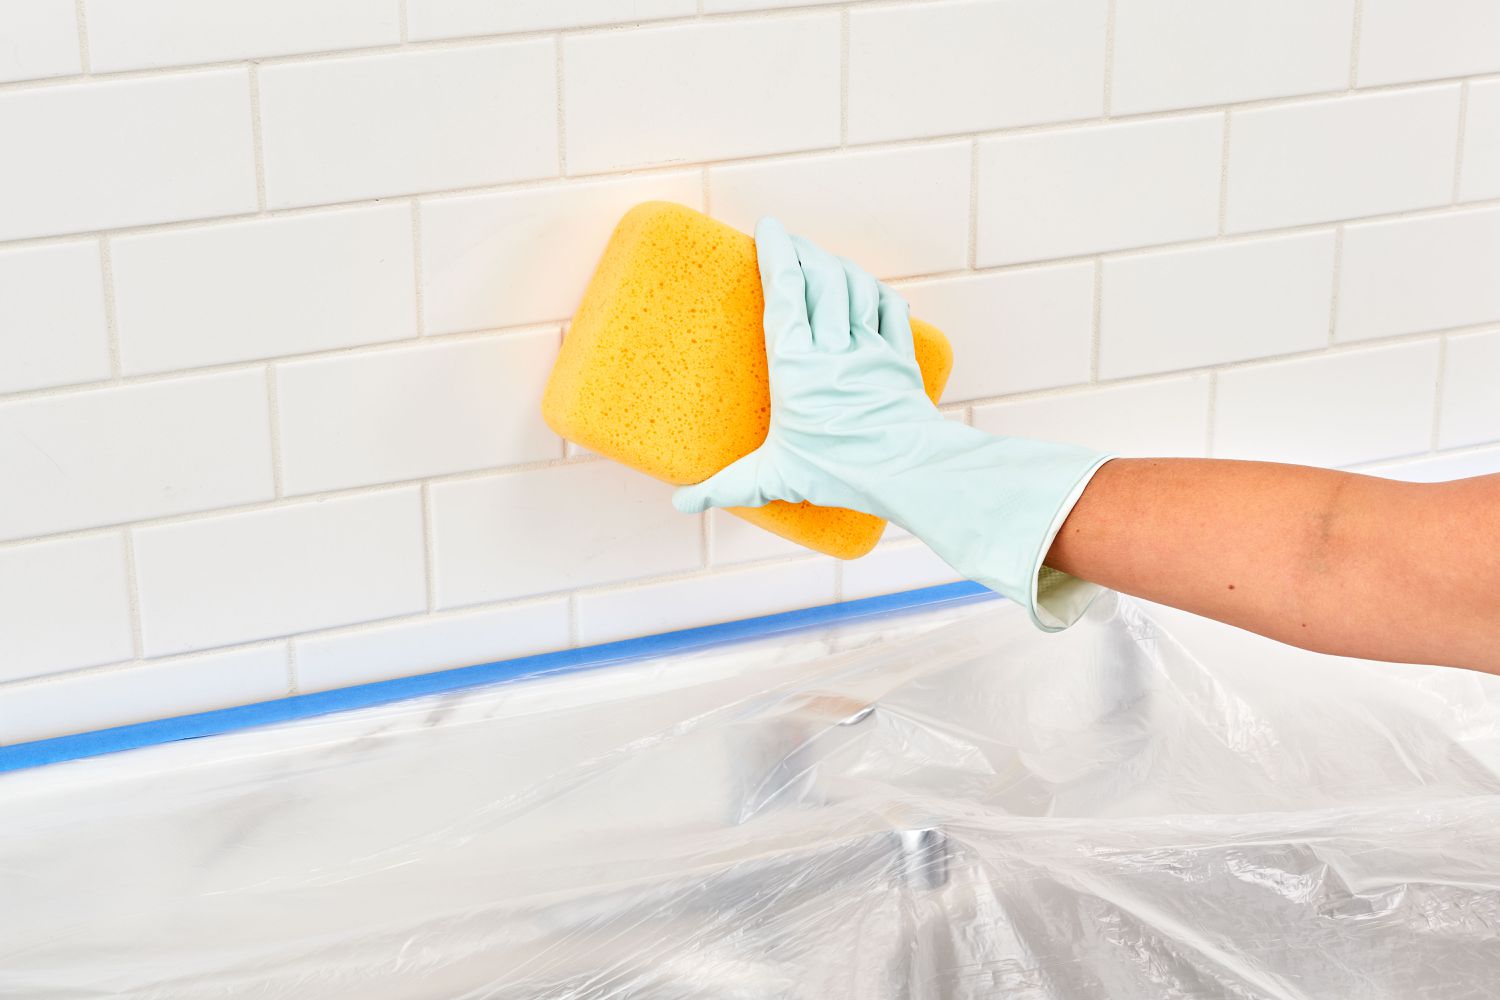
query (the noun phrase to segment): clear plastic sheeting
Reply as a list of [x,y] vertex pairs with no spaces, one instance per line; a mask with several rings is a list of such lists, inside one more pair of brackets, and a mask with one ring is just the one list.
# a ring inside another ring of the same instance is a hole
[[826,1000],[837,998],[1500,998],[1500,682],[1439,668],[1372,667],[1302,654],[1192,624],[1191,655],[1152,611],[1109,597],[1072,631],[1043,636],[1005,601],[949,606],[563,676],[540,678],[0,776],[0,996],[28,998],[206,998]]

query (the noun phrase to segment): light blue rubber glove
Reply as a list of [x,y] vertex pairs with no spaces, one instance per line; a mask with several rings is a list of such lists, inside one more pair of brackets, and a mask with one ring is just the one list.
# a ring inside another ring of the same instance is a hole
[[910,531],[959,572],[1026,606],[1036,626],[1052,632],[1076,622],[1101,588],[1041,565],[1053,540],[1093,474],[1111,457],[1085,448],[991,435],[943,417],[926,395],[914,354],[908,306],[899,296],[854,265],[787,233],[777,220],[764,217],[756,227],[756,245],[765,298],[764,322],[771,394],[771,424],[764,444],[700,484],[678,488],[672,500],[679,511],[695,514],[709,507],[760,506],[777,499],[851,508],[880,516]]

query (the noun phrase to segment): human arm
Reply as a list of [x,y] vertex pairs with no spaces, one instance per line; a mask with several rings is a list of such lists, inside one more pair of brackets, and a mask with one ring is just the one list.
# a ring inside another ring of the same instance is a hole
[[1238,626],[1290,644],[1329,653],[1373,659],[1443,664],[1500,673],[1500,475],[1432,484],[1415,484],[1323,469],[1269,463],[1197,459],[1115,459],[1098,471],[1068,516],[1047,557],[1046,565],[1116,590]]
[[955,569],[1018,602],[1044,630],[1068,627],[1104,585],[1313,648],[1375,658],[1429,661],[1497,671],[1500,534],[1500,479],[1422,487],[1318,469],[1245,462],[1123,459],[1071,445],[992,435],[943,417],[925,396],[913,353],[905,302],[861,270],[762,219],[755,236],[766,302],[764,321],[771,393],[771,422],[765,443],[700,484],[679,488],[673,499],[680,510],[759,505],[778,499],[863,510],[895,522],[922,540]]

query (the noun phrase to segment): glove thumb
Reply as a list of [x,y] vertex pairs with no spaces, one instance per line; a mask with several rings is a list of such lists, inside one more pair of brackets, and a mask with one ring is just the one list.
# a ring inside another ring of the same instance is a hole
[[701,483],[680,487],[673,492],[672,501],[677,511],[688,514],[700,513],[710,507],[761,506],[771,499],[763,494],[758,483],[761,455],[758,449],[738,459]]

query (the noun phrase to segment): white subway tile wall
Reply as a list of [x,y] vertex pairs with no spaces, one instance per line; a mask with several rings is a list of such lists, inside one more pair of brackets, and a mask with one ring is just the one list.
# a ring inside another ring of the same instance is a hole
[[6,0],[0,21],[0,743],[944,582],[956,574],[896,527],[870,556],[845,564],[808,552],[722,512],[678,516],[667,486],[562,442],[539,420],[541,386],[614,221],[640,200],[676,200],[747,230],[765,212],[888,280],[956,346],[944,413],[991,431],[1079,441],[1127,454],[1211,455],[1316,462],[1428,480],[1500,470],[1500,279],[1500,8],[1489,0],[1267,0],[1251,4],[1155,0],[354,0]]
[[115,307],[122,373],[132,375],[310,352],[413,337],[416,333],[415,286],[410,278],[413,249],[410,210],[397,204],[165,231],[120,238],[111,244]]
[[0,250],[0,393],[105,379],[111,374],[109,340],[99,242],[88,240]]
[[1464,140],[1459,198],[1463,201],[1474,201],[1500,198],[1500,77],[1468,83]]
[[8,680],[73,668],[130,659],[133,651],[132,628],[124,539],[120,532],[31,543],[0,550],[0,605],[6,609],[6,627],[0,630],[0,680]]
[[1355,0],[1259,0],[1253,3],[1205,3],[1200,0],[1116,0],[1113,43],[1114,73],[1110,110],[1117,115],[1343,90],[1348,83]]
[[562,40],[563,116],[569,172],[583,174],[636,167],[746,156],[832,146],[838,144],[840,128],[840,23],[837,14],[820,13],[745,22],[712,22],[572,36]]
[[575,310],[614,225],[631,206],[647,200],[673,201],[701,209],[703,179],[699,171],[677,171],[616,180],[552,185],[515,191],[427,200],[421,208],[424,321],[430,335],[565,320]]
[[957,0],[950,2],[855,8],[849,13],[847,82],[848,140],[853,143],[935,136],[1094,117],[1103,112],[1107,0],[1046,0],[1039,2],[996,2],[992,0]]
[[1500,371],[1500,330],[1452,337],[1447,344],[1444,393],[1439,422],[1438,446],[1445,448],[1480,445],[1500,439],[1500,393],[1495,392],[1495,380]]
[[1095,267],[1090,261],[902,283],[897,288],[916,316],[944,329],[958,358],[943,396],[944,401],[956,402],[1089,382],[1094,306]]
[[276,376],[284,445],[282,452],[284,490],[289,494],[311,493],[562,458],[562,443],[541,418],[541,388],[558,352],[558,330],[547,330],[452,340],[350,356],[342,355],[277,365]]
[[837,599],[837,566],[830,558],[814,558],[721,572],[706,579],[688,579],[580,595],[577,600],[579,638],[585,645],[735,619],[830,603]]
[[856,248],[871,247],[856,263],[880,279],[965,269],[969,242],[971,144],[967,142],[950,142],[871,152],[860,152],[715,167],[708,172],[715,216],[745,231],[753,231],[757,218],[769,214],[797,219],[798,234],[846,257]]
[[1224,115],[1207,114],[1151,121],[1047,131],[983,140],[978,151],[977,263],[984,267],[1212,237],[1218,229]]
[[1258,240],[1241,241],[1106,260],[1103,267],[1100,328],[1100,377],[1111,379],[1317,349],[1326,346],[1333,290],[1334,235],[1327,231]]
[[0,241],[252,212],[257,206],[251,86],[247,69],[235,68],[141,78],[136,77],[0,91],[0,132],[6,147],[0,159]]
[[91,70],[101,72],[227,61],[250,57],[337,50],[400,43],[399,0],[231,0],[207,4],[194,0],[83,0],[87,21]]
[[462,188],[554,175],[558,172],[555,45],[541,39],[444,50],[428,50],[272,65],[259,72],[259,117],[263,139],[265,197],[271,207],[319,204],[430,190]]
[[1208,450],[1208,420],[1211,380],[1207,374],[1117,385],[974,407],[973,425],[990,433],[1076,443],[1123,456],[1205,457]]
[[1277,228],[1447,204],[1451,202],[1461,88],[1454,84],[1257,108],[1231,114],[1227,175],[1227,229],[1232,232]]
[[1347,226],[1344,233],[1343,260],[1340,275],[1340,306],[1336,334],[1339,340],[1358,340],[1483,323],[1500,317],[1500,207],[1486,209]]
[[136,572],[140,595],[143,645],[149,655],[168,654],[413,613],[426,609],[420,490],[414,487],[134,529]]
[[82,68],[75,0],[8,0],[0,9],[0,38],[8,41],[0,45],[0,82],[46,78],[79,73]]
[[1281,461],[1328,466],[1346,466],[1419,453],[1429,450],[1441,344],[1430,340],[1234,369],[1218,374],[1214,425],[1215,453],[1221,457]]

